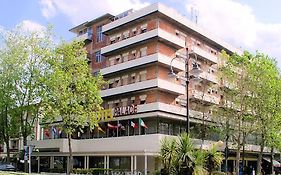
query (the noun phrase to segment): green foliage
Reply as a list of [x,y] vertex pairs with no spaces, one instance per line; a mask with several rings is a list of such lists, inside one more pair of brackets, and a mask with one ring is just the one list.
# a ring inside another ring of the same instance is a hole
[[96,125],[95,112],[101,108],[100,105],[102,102],[100,95],[101,86],[105,83],[100,75],[96,77],[92,76],[87,63],[85,50],[83,48],[83,43],[81,42],[74,41],[71,43],[63,43],[57,48],[55,57],[51,58],[49,61],[50,71],[45,80],[46,84],[46,90],[47,92],[44,101],[44,114],[46,122],[51,122],[56,121],[59,117],[61,119],[64,132],[70,135],[76,130],[83,127],[88,124],[92,128]]
[[[209,150],[195,149],[191,140],[187,134],[183,133],[176,138],[172,137],[165,137],[161,142],[160,159],[163,165],[163,168],[166,174],[185,174],[187,171],[196,175],[202,175],[207,174],[208,171],[211,171],[221,164],[223,158],[221,153],[217,152],[215,145]],[[212,168],[209,168],[211,164]]]
[[226,173],[218,171],[214,171],[210,174],[213,175],[226,175]]

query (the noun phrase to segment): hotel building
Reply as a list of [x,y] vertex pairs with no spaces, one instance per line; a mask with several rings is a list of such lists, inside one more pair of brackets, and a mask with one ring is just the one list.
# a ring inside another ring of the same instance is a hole
[[[157,3],[136,11],[129,10],[116,16],[106,14],[91,21],[81,24],[69,30],[83,40],[88,53],[89,65],[93,74],[101,73],[108,84],[102,89],[101,94],[104,101],[103,106],[105,110],[101,112],[99,126],[92,132],[86,126],[83,132],[77,131],[72,140],[74,160],[74,168],[93,168],[120,169],[135,173],[152,174],[161,167],[160,162],[157,157],[160,149],[161,139],[167,136],[175,136],[185,130],[186,122],[186,82],[180,78],[169,76],[171,64],[174,72],[180,76],[184,76],[185,66],[183,59],[188,59],[190,71],[196,64],[202,71],[199,76],[202,80],[196,84],[191,81],[188,88],[190,124],[190,133],[196,144],[200,144],[201,132],[204,125],[212,125],[212,106],[220,104],[222,100],[219,91],[221,83],[217,76],[217,67],[220,62],[220,51],[224,50],[229,54],[242,52],[206,31],[180,14],[175,10],[161,4]],[[68,144],[64,134],[59,131],[59,126],[54,125],[51,129],[38,128],[36,135],[36,140],[29,141],[29,145],[34,145],[39,152],[34,152],[33,166],[35,171],[47,171],[51,169],[65,169],[68,152]],[[218,133],[205,126],[205,146],[221,139]],[[258,147],[249,142],[246,150],[258,151]],[[230,164],[234,164],[234,153],[229,156]],[[251,156],[249,151],[249,160],[257,160]]]

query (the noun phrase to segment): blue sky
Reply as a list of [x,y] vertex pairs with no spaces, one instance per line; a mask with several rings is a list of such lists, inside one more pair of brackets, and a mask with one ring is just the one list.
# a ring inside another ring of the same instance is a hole
[[281,68],[281,15],[280,11],[281,1],[279,0],[189,0],[164,0],[160,1],[152,0],[23,0],[2,0],[0,8],[0,28],[10,29],[19,24],[23,24],[24,27],[31,30],[38,30],[50,23],[54,25],[55,29],[55,33],[57,37],[62,37],[69,41],[74,35],[67,30],[85,21],[90,20],[101,15],[108,12],[115,15],[131,8],[138,9],[156,2],[160,2],[178,10],[182,14],[188,17],[190,16],[190,6],[195,7],[199,12],[199,16],[198,25],[213,33],[236,47],[249,50],[253,52],[257,50],[264,52],[277,59]]

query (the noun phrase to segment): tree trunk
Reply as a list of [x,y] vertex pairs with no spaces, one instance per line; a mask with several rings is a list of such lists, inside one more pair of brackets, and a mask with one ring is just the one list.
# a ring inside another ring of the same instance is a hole
[[271,151],[270,164],[271,168],[270,169],[270,174],[275,174],[274,169],[274,162],[273,164],[274,156],[274,149],[275,148],[271,147]]
[[[28,160],[24,160],[24,172],[28,173]],[[23,135],[23,146],[27,146],[27,136]]]
[[241,134],[239,130],[238,132],[238,137],[237,141],[238,139],[237,143],[236,158],[236,162],[235,169],[236,175],[239,175],[239,171],[240,167],[239,169],[240,161],[240,155],[241,143],[240,142],[241,138]]
[[245,160],[245,148],[246,136],[244,131],[243,133],[243,134],[242,138],[243,136],[242,141],[242,171],[244,175]]
[[257,167],[257,175],[261,175],[261,170],[262,168],[261,163],[262,165],[262,159],[264,147],[264,137],[262,134],[262,141],[260,147],[260,151],[258,156]]
[[72,153],[71,140],[71,134],[69,134],[67,135],[68,139],[69,153],[69,155],[67,167],[67,175],[70,175],[71,171],[72,173],[73,165],[73,157]]
[[8,137],[5,141],[5,143],[7,148],[6,152],[7,154],[7,158],[6,162],[9,163],[10,163],[10,159],[11,161],[10,156],[10,140]]

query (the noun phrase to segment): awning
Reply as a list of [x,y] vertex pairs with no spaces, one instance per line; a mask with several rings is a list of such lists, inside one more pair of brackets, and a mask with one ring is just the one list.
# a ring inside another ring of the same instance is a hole
[[[281,165],[278,161],[274,160],[273,161],[273,166],[276,167],[281,167]],[[263,158],[264,160],[270,163],[270,161],[271,163],[270,158]]]

